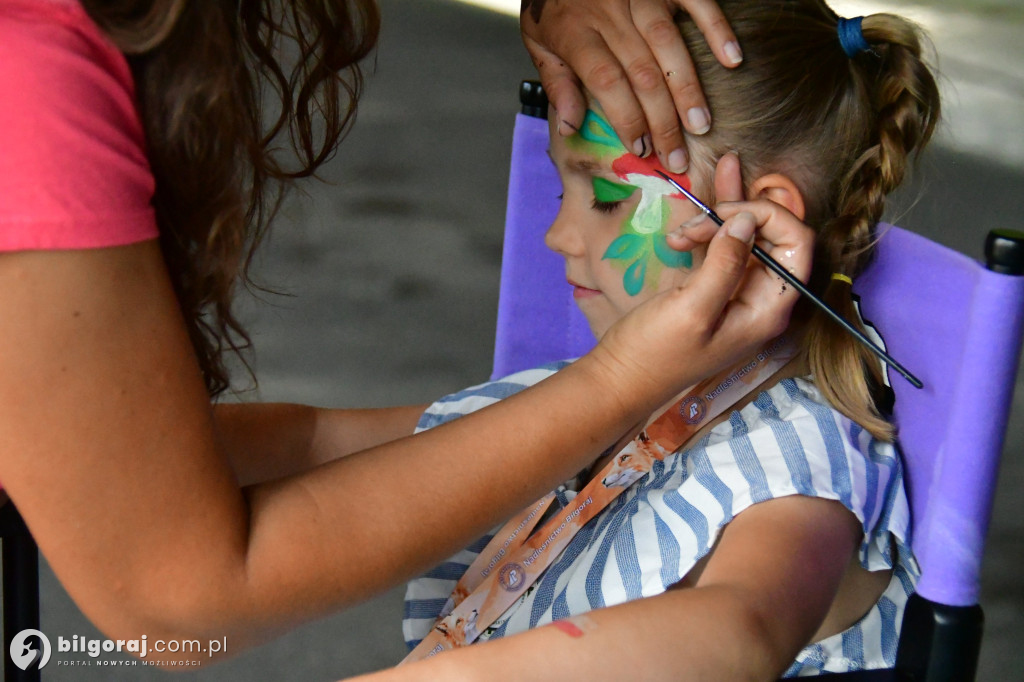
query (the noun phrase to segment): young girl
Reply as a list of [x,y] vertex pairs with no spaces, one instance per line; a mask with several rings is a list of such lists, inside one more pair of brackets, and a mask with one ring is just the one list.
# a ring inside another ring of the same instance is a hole
[[[763,679],[892,666],[902,617],[917,571],[909,546],[909,513],[892,430],[877,402],[883,381],[879,365],[853,338],[804,301],[781,338],[710,380],[686,390],[632,442],[615,444],[591,467],[488,537],[408,586],[404,630],[414,660],[427,659],[389,673],[396,677],[489,671],[488,679],[534,677],[608,679]],[[792,213],[817,230],[811,288],[848,319],[857,320],[849,287],[869,259],[885,196],[902,181],[908,157],[927,143],[940,111],[935,81],[923,62],[917,28],[891,14],[841,20],[820,0],[724,0],[721,4],[744,49],[745,63],[732,73],[717,67],[688,16],[678,18],[716,119],[710,134],[691,144],[691,172],[674,178],[707,201],[749,200],[718,205],[723,218],[742,211]],[[563,257],[575,298],[599,339],[618,318],[658,292],[682,285],[701,267],[712,224],[657,174],[658,162],[633,156],[618,143],[598,106],[592,105],[577,136],[551,136],[551,155],[563,183],[562,206],[545,242]],[[420,420],[420,429],[433,428],[541,381],[570,363],[560,363],[469,389],[434,403]],[[440,656],[434,654],[475,640],[491,642]],[[668,241],[689,251],[682,255],[667,248]]]

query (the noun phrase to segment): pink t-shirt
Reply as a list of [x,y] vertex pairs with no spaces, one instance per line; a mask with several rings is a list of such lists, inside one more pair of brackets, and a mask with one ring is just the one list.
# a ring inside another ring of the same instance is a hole
[[143,128],[136,108],[134,84],[125,58],[99,30],[76,0],[0,0],[0,251],[76,249],[123,245],[157,237],[157,228],[151,202],[155,184],[146,156]]

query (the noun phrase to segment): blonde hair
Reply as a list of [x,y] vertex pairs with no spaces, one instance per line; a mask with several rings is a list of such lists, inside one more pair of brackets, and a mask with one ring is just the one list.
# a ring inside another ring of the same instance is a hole
[[[811,288],[849,321],[859,320],[848,283],[832,273],[855,279],[870,260],[886,198],[904,179],[910,158],[919,153],[931,137],[940,114],[937,84],[923,56],[924,35],[916,25],[896,15],[876,14],[863,18],[862,33],[871,49],[849,57],[839,43],[836,14],[821,0],[721,0],[720,4],[742,46],[745,61],[735,70],[720,66],[696,26],[684,12],[676,20],[692,55],[713,115],[713,129],[695,144],[717,158],[729,151],[739,152],[745,179],[780,172],[794,181],[802,192],[807,210],[805,220],[817,233]],[[826,316],[802,301],[796,314],[806,319],[805,353],[822,395],[836,408],[876,436],[890,441],[894,430],[877,405],[875,392],[884,382],[877,359]]]

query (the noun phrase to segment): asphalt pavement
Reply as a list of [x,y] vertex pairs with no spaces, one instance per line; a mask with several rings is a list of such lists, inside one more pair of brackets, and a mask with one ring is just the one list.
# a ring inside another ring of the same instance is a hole
[[[448,0],[381,0],[384,27],[354,130],[323,173],[323,182],[311,182],[289,200],[257,262],[257,280],[282,293],[243,297],[242,310],[253,336],[259,389],[241,393],[241,398],[292,401],[334,406],[378,406],[428,401],[490,376],[510,141],[519,80],[534,76],[513,18]],[[950,116],[914,183],[898,197],[889,214],[898,224],[977,257],[986,231],[996,227],[1023,229],[1024,143],[1024,53],[1019,40],[1024,20],[1019,0],[966,1],[888,2],[896,10],[906,9],[935,31]],[[331,680],[395,664],[403,656],[400,588],[346,612],[311,624],[215,666],[203,665],[178,679],[211,680]],[[978,680],[1024,680],[1024,580],[1020,579],[1024,549],[1024,459],[1024,391],[1017,390],[984,567],[982,601],[987,620]],[[43,673],[46,680],[151,680],[164,674],[112,654],[56,653]],[[42,630],[50,637],[100,639],[44,566]],[[880,3],[836,3],[873,12]]]

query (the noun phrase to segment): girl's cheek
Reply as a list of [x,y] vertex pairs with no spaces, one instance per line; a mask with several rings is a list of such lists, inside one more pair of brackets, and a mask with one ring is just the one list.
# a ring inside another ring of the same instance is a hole
[[667,268],[662,271],[659,283],[657,288],[658,292],[664,292],[684,285],[689,278],[692,270],[688,269],[673,269]]

